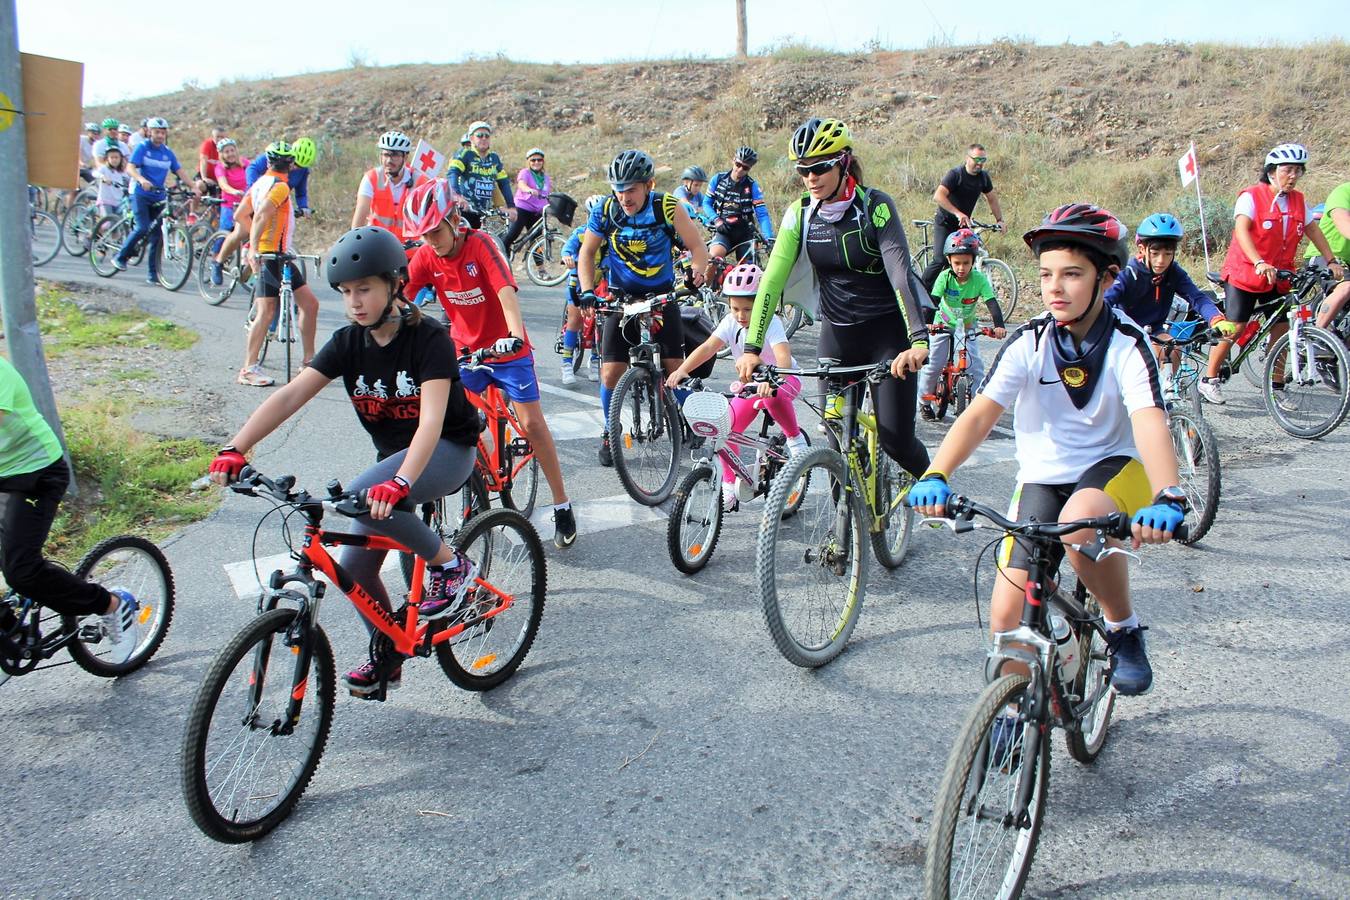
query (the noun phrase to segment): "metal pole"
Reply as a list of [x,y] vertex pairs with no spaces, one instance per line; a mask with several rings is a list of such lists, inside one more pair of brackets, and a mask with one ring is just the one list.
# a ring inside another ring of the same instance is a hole
[[1195,177],[1194,181],[1197,195],[1197,202],[1202,234],[1202,246],[1205,258],[1206,272],[1212,271],[1207,238],[1207,228],[1203,208],[1203,200],[1200,185],[1199,165],[1193,142],[1189,145],[1192,158],[1195,162]]
[[[36,314],[27,185],[26,128],[24,115],[13,115],[11,126],[0,131],[0,311],[10,360],[28,385],[35,404],[65,447],[65,441],[49,379]],[[7,96],[14,108],[23,109],[23,92],[15,0],[0,0],[0,91]]]

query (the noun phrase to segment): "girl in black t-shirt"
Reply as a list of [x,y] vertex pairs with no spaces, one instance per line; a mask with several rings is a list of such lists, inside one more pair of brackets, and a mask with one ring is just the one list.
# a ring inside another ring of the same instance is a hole
[[[260,406],[210,466],[212,480],[222,485],[235,479],[245,464],[244,454],[293,415],[333,380],[340,377],[361,423],[377,449],[377,462],[347,485],[350,489],[366,491],[371,515],[354,520],[356,532],[379,533],[400,541],[428,561],[429,582],[419,611],[423,619],[441,618],[455,611],[476,574],[476,565],[446,544],[413,513],[393,509],[405,497],[418,504],[458,491],[473,470],[479,420],[461,386],[454,348],[443,327],[421,317],[419,309],[405,301],[400,290],[407,260],[400,242],[389,232],[376,226],[350,230],[331,249],[326,269],[331,285],[342,292],[351,325],[339,329],[301,372]],[[391,606],[379,572],[386,552],[343,547],[339,563],[387,610]],[[373,660],[343,676],[353,694],[371,694],[379,684]],[[388,675],[387,688],[401,684],[401,668]]]

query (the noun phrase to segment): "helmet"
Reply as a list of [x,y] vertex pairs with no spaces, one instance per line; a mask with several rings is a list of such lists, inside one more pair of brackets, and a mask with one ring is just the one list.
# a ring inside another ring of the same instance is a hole
[[1156,213],[1149,216],[1141,222],[1136,231],[1135,239],[1138,244],[1150,240],[1167,240],[1178,241],[1183,237],[1184,231],[1182,226],[1175,216],[1168,213]]
[[412,142],[406,134],[398,131],[388,131],[381,135],[377,144],[378,149],[408,154],[412,149]]
[[86,122],[84,126],[84,131],[98,131],[102,129],[99,123],[90,121],[92,122]]
[[1023,237],[1033,254],[1039,256],[1041,246],[1049,240],[1062,240],[1083,245],[1104,255],[1119,266],[1124,267],[1129,257],[1125,241],[1129,229],[1109,210],[1088,203],[1071,203],[1059,207],[1047,214],[1039,226],[1026,232]]
[[593,194],[586,198],[584,205],[588,213],[594,210],[594,209],[605,201],[607,195],[599,194]]
[[758,291],[763,274],[762,270],[756,265],[747,263],[738,265],[726,273],[721,290],[725,296],[754,296]]
[[131,134],[133,130],[132,126],[126,123],[120,123],[117,129],[119,133]]
[[317,156],[317,147],[313,139],[308,137],[303,137],[294,143],[292,147],[294,154],[295,164],[300,167],[307,168],[313,166]]
[[546,155],[542,149],[536,147],[530,149],[526,154],[527,161],[534,156],[544,157]]
[[467,132],[462,135],[460,141],[461,145],[471,144],[471,135]]
[[292,146],[284,141],[274,141],[267,146],[265,150],[265,155],[269,165],[275,164],[283,161],[290,162],[294,162],[295,155]]
[[470,135],[479,130],[484,130],[491,134],[493,130],[491,125],[487,122],[479,120],[471,124],[468,129],[468,134]]
[[421,237],[435,228],[455,211],[459,196],[450,186],[446,178],[436,178],[419,185],[411,191],[404,203],[403,213],[405,237],[409,239]]
[[327,254],[328,260],[324,268],[331,286],[335,289],[343,282],[374,275],[399,274],[406,267],[408,260],[401,242],[392,232],[377,226],[363,226],[349,231],[339,238]]
[[654,164],[650,156],[641,150],[629,149],[620,152],[611,163],[608,169],[607,180],[616,189],[621,189],[635,183],[651,181],[654,174]]
[[216,143],[217,151],[219,152],[228,147],[237,147],[237,142],[232,138],[227,137],[217,140]]
[[684,170],[681,176],[681,180],[689,180],[703,182],[707,182],[708,180],[706,173],[700,166],[690,166]]
[[748,146],[740,146],[737,150],[734,156],[734,160],[743,164],[747,167],[751,167],[757,163],[758,159],[758,155],[755,150]]
[[148,127],[149,118],[143,118],[139,126],[143,128]]
[[113,152],[122,153],[121,146],[116,138],[109,138],[104,141],[104,154]]
[[944,257],[956,254],[965,254],[976,255],[981,243],[980,239],[974,231],[968,228],[963,228],[951,233],[946,239],[943,250]]
[[149,117],[144,123],[146,127],[154,129],[157,128],[167,129],[170,127],[168,121],[161,117]]
[[114,131],[118,128],[120,124],[118,120],[114,118],[106,118],[102,123],[102,129],[107,130]]
[[1284,143],[1273,148],[1267,155],[1265,159],[1265,166],[1275,166],[1285,164],[1294,164],[1306,166],[1310,157],[1306,150],[1301,144],[1293,143]]
[[851,136],[847,127],[843,122],[832,118],[811,118],[798,127],[791,138],[789,146],[789,160],[796,160],[809,157],[826,156],[851,149]]

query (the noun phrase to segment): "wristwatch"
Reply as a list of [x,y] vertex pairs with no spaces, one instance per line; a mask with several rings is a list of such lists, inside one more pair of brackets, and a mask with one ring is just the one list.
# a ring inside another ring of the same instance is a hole
[[1171,486],[1161,489],[1152,501],[1154,505],[1164,502],[1170,502],[1179,506],[1184,513],[1190,509],[1190,505],[1183,489],[1178,486]]

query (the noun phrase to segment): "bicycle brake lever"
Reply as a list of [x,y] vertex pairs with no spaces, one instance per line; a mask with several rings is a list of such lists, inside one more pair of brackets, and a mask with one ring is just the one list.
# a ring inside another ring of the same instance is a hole
[[925,517],[919,520],[919,524],[935,528],[945,527],[958,534],[969,532],[981,526],[969,520],[956,520],[946,517]]
[[1077,544],[1069,545],[1092,561],[1099,561],[1115,554],[1123,555],[1137,562],[1141,562],[1141,557],[1137,554],[1126,550],[1120,547],[1114,547],[1106,546],[1104,541],[1096,541],[1086,544]]

